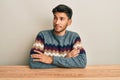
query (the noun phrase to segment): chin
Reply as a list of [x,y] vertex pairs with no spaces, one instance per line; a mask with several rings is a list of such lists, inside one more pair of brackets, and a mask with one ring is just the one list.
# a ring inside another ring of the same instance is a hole
[[54,29],[55,32],[60,32],[62,31],[58,29]]
[[59,31],[55,30],[56,33],[60,33],[62,31]]

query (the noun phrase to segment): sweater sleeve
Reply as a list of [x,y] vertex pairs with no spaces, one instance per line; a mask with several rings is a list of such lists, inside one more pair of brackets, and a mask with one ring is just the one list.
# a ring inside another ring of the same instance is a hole
[[47,64],[40,62],[34,62],[32,58],[30,56],[29,63],[30,68],[36,69],[43,68],[56,68],[58,66],[51,64]]
[[80,52],[78,56],[76,57],[69,58],[59,57],[54,56],[53,59],[53,64],[58,66],[61,67],[74,68],[85,68],[86,66],[87,61],[86,58],[86,53],[84,52]]
[[30,68],[54,68],[58,66],[51,64],[46,64],[41,62],[37,62],[33,61],[33,58],[31,58],[32,53],[33,54],[37,54],[33,51],[36,50],[37,50],[43,53],[44,53],[44,38],[41,33],[39,33],[36,38],[35,41],[35,43],[34,43],[32,48],[30,52],[29,63]]
[[77,35],[73,43],[73,49],[79,47],[80,47],[80,51],[78,56],[69,58],[59,57],[54,56],[53,59],[53,64],[58,66],[61,67],[74,68],[85,68],[87,63],[86,53],[84,49],[81,45],[81,40],[78,34]]

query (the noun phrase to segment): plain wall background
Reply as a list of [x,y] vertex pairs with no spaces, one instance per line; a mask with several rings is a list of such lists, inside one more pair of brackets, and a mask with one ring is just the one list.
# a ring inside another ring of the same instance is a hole
[[39,31],[47,29],[52,29],[52,22],[53,18],[52,9],[59,4],[65,4],[69,6],[73,9],[73,21],[71,26],[69,26],[68,30],[72,30],[78,32],[82,39],[82,43],[87,53],[87,55],[88,65],[92,65],[111,64],[120,64],[120,0],[0,0],[0,65],[24,65],[28,64],[28,59],[30,50],[34,42],[35,38]]

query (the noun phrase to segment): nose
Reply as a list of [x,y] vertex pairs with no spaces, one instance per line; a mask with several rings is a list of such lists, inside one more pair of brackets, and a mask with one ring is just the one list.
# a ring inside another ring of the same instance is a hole
[[58,20],[60,19],[56,20],[56,24],[60,24],[60,20]]

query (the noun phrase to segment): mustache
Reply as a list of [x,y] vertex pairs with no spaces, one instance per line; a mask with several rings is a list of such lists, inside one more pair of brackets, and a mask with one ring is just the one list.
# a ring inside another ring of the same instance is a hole
[[54,26],[57,27],[55,26],[60,26],[62,25],[55,24]]

